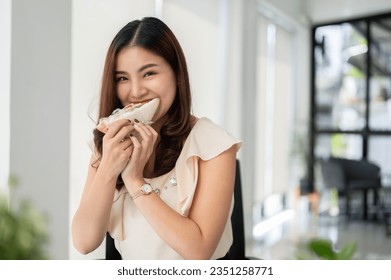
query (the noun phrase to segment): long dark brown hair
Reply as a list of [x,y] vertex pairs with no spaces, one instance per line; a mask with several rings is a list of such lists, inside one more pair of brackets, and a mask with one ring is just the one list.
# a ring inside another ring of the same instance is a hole
[[[173,33],[165,23],[158,19],[153,17],[146,17],[142,19],[130,22],[121,29],[116,35],[111,43],[107,53],[104,67],[100,94],[99,117],[100,118],[109,116],[115,108],[122,108],[123,106],[117,96],[116,90],[115,75],[117,55],[123,48],[131,46],[137,46],[152,52],[166,60],[173,70],[176,78],[177,90],[173,103],[167,113],[167,120],[160,130],[160,140],[156,148],[154,172],[154,177],[160,176],[172,170],[181,151],[186,138],[189,134],[192,126],[191,121],[191,96],[189,79],[186,61],[181,47],[177,39]],[[102,156],[102,141],[104,134],[94,128],[94,142],[98,153]],[[117,182],[117,188],[122,185],[120,177]]]

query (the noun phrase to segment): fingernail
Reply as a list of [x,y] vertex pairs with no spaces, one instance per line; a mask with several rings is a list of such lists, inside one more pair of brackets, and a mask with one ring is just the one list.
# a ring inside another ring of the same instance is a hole
[[135,123],[139,123],[139,120],[137,119],[134,120]]
[[129,122],[132,123],[132,120],[128,119]]

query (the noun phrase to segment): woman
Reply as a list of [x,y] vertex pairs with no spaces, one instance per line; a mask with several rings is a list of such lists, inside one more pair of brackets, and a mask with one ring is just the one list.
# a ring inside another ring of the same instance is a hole
[[115,244],[123,259],[217,259],[226,256],[232,242],[232,232],[230,221],[234,181],[236,153],[242,143],[206,118],[197,118],[191,114],[191,100],[189,80],[184,54],[173,32],[159,19],[149,17],[129,23],[119,31],[110,45],[105,62],[100,99],[99,118],[107,117],[116,109],[132,103],[158,98],[160,102],[151,125],[121,119],[110,126],[105,134],[94,129],[94,146],[86,182],[80,204],[72,222],[72,234],[75,247],[83,254],[91,252],[101,244],[107,231],[115,240]]

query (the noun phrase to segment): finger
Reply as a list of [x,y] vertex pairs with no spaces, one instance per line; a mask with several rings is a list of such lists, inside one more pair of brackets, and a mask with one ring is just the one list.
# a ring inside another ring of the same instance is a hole
[[129,136],[124,138],[120,141],[120,144],[123,150],[124,150],[133,145],[133,143]]
[[140,142],[135,136],[131,135],[130,138],[132,142],[132,150],[133,148],[132,154],[132,158],[135,157],[135,158],[139,156],[141,152],[142,148],[142,146]]
[[152,136],[152,135],[148,128],[147,130],[147,126],[146,126],[142,123],[135,123],[134,126],[135,130],[139,132],[140,134],[143,133],[143,134],[148,136]]
[[158,138],[158,134],[152,126],[148,125],[144,127],[150,132],[150,133],[155,140]]
[[135,130],[133,125],[129,123],[129,124],[122,127],[113,138],[114,140],[115,141],[122,142],[129,138],[129,137]]
[[131,144],[127,146],[127,147],[123,150],[129,154],[129,157],[132,155],[134,147],[133,143],[130,139],[130,142]]
[[110,125],[105,135],[108,138],[112,138],[118,134],[118,133],[123,127],[128,126],[132,123],[129,120],[125,119],[121,119],[117,121],[116,121]]
[[135,130],[137,131],[141,138],[141,142],[142,144],[145,143],[148,145],[153,144],[154,142],[157,138],[157,133],[152,129],[148,127],[150,126],[143,126],[135,125]]

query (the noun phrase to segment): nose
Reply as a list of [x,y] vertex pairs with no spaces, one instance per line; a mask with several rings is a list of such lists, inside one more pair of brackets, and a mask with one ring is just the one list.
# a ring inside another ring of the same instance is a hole
[[129,97],[130,101],[141,100],[148,94],[148,90],[147,89],[142,82],[143,81],[133,81],[131,88],[131,91]]

